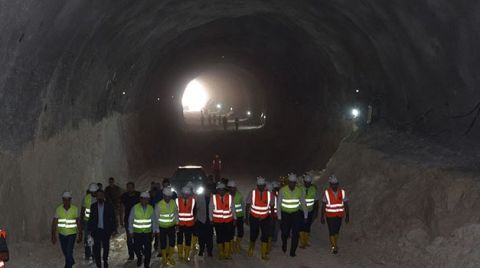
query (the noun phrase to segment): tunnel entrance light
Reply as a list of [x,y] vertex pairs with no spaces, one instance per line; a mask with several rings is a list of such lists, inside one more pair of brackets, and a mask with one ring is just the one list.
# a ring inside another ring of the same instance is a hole
[[208,93],[203,85],[195,79],[190,81],[186,87],[182,99],[182,104],[184,111],[193,112],[200,112],[205,106],[209,99]]
[[360,112],[357,108],[353,108],[351,111],[352,116],[353,118],[357,118],[360,114]]
[[222,105],[220,103],[216,105],[217,109],[221,109],[222,107]]

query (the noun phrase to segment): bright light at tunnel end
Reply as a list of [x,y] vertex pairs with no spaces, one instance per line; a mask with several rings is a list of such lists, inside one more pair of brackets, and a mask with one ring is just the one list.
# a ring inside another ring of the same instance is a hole
[[200,112],[205,106],[209,99],[208,93],[203,85],[195,79],[190,81],[186,87],[182,99],[182,104],[184,112]]

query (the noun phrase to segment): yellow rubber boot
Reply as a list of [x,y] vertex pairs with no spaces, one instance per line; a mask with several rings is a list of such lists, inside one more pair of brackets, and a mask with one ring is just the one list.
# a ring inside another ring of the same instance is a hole
[[237,238],[237,243],[236,241],[237,245],[236,243],[237,252],[238,252],[240,253],[242,249],[242,237],[238,237],[240,238]]
[[187,262],[191,261],[190,260],[191,247],[187,246],[185,246],[184,251],[185,249],[184,254],[184,260]]
[[249,246],[248,252],[248,256],[250,256],[250,257],[254,255],[255,242],[250,241]]
[[218,243],[219,255],[219,259],[221,260],[225,259],[225,257],[224,244],[220,243],[219,245]]
[[305,243],[307,247],[310,247],[311,246],[310,241],[310,233],[306,232],[305,235]]
[[271,252],[272,246],[272,239],[273,238],[269,237],[267,245],[267,253],[269,254]]
[[305,234],[307,233],[303,232],[300,232],[299,236],[300,240],[299,238],[300,242],[300,246],[298,246],[302,249],[305,249],[306,247],[306,241]]
[[329,236],[329,238],[331,246],[331,250],[333,254],[336,254],[337,253],[337,249],[336,240],[335,236]]
[[162,261],[162,266],[165,267],[166,267],[168,263],[167,260],[167,251],[166,249],[162,249],[161,251]]
[[261,245],[261,256],[262,260],[269,260],[268,253],[268,244],[264,242],[262,242]]
[[198,240],[198,236],[192,235],[191,245],[191,249],[196,250],[197,248]]
[[174,252],[174,247],[170,247],[168,253],[168,263],[171,265],[175,265]]
[[179,261],[182,261],[184,258],[184,254],[183,256],[184,250],[184,246],[182,245],[177,245],[178,253],[178,257]]
[[232,243],[230,242],[226,242],[224,243],[225,259],[230,260],[228,259],[232,259],[231,252],[232,254],[232,246],[231,248]]

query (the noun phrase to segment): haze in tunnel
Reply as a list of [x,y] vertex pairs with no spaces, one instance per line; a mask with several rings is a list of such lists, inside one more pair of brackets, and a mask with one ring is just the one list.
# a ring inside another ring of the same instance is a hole
[[[88,184],[115,177],[120,184],[135,180],[141,190],[147,190],[150,181],[171,176],[179,164],[203,165],[209,174],[213,155],[220,154],[225,164],[226,176],[238,179],[243,191],[251,190],[256,177],[262,175],[273,180],[292,171],[299,175],[314,169],[317,188],[323,188],[330,173],[336,173],[351,196],[352,224],[345,229],[343,257],[330,258],[325,226],[317,224],[313,230],[315,250],[299,251],[296,261],[283,256],[277,246],[271,264],[241,254],[243,262],[231,265],[286,266],[340,265],[345,267],[366,266],[472,266],[479,262],[479,238],[478,165],[480,78],[478,1],[419,0],[393,1],[287,1],[154,0],[84,1],[19,1],[3,1],[0,5],[0,97],[2,101],[0,108],[0,228],[8,229],[12,250],[11,267],[59,267],[59,248],[47,245],[52,214],[64,190],[72,190],[74,204],[80,204]],[[187,86],[193,81],[203,84],[208,96],[198,95],[187,108],[197,111],[206,108],[251,121],[247,126],[262,126],[242,131],[223,131],[221,126],[197,132],[186,127],[184,98]],[[33,248],[31,257],[23,254]],[[213,265],[207,261],[198,265]]]

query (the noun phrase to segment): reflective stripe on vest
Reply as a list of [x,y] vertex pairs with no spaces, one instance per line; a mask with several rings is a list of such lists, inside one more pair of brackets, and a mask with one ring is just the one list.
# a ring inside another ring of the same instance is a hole
[[175,225],[175,213],[176,205],[174,201],[172,199],[168,204],[169,206],[167,207],[167,202],[163,199],[157,203],[157,207],[158,223],[159,227],[163,228],[167,228],[171,227]]
[[341,191],[337,194],[337,198],[335,198],[335,194],[334,193],[331,189],[327,189],[326,191],[325,189],[325,196],[327,200],[326,209],[325,207],[326,217],[343,217],[344,213],[344,203],[343,201],[345,197],[345,191],[342,189],[339,190]]
[[292,193],[292,191],[287,187],[289,186],[285,186],[281,189],[282,193],[281,212],[292,213],[297,212],[300,208],[300,199],[302,195],[302,191],[299,187],[295,187],[295,188]]
[[58,206],[56,212],[58,217],[57,221],[57,227],[58,233],[65,236],[70,235],[76,234],[77,232],[77,222],[76,220],[78,216],[78,208],[72,205],[66,212],[62,204]]
[[[250,214],[254,217],[262,219],[267,218],[270,210],[271,197],[271,193],[269,191],[265,191],[261,192],[257,190],[253,190],[251,195],[252,195],[250,211]],[[266,201],[265,199],[266,196]]]
[[278,211],[277,206],[278,199],[277,195],[278,194],[274,192],[273,194],[274,198],[274,213],[273,217],[276,218],[277,216]]
[[245,216],[244,215],[243,206],[242,206],[243,201],[243,197],[237,190],[234,197],[235,209],[235,210],[237,218]]
[[232,200],[232,196],[229,194],[225,194],[222,199],[222,197],[218,194],[214,194],[212,199],[214,207],[212,213],[212,221],[215,223],[227,223],[233,221],[233,214],[231,208]]
[[308,211],[312,211],[315,203],[315,199],[317,192],[317,190],[315,186],[313,185],[309,187],[305,187],[305,196],[306,206]]
[[133,229],[134,233],[148,233],[152,232],[152,219],[151,219],[154,211],[152,206],[148,204],[145,210],[144,209],[139,202],[134,207],[134,216]]
[[178,212],[179,218],[179,225],[182,226],[186,226],[190,227],[193,226],[195,221],[194,214],[195,199],[193,197],[189,197],[185,205],[185,199],[181,197],[180,197],[176,199],[176,203],[178,208],[179,214]]
[[83,214],[83,219],[87,222],[90,216],[92,200],[92,196],[89,192],[85,197],[84,199],[84,203],[83,205],[85,209],[84,216]]

